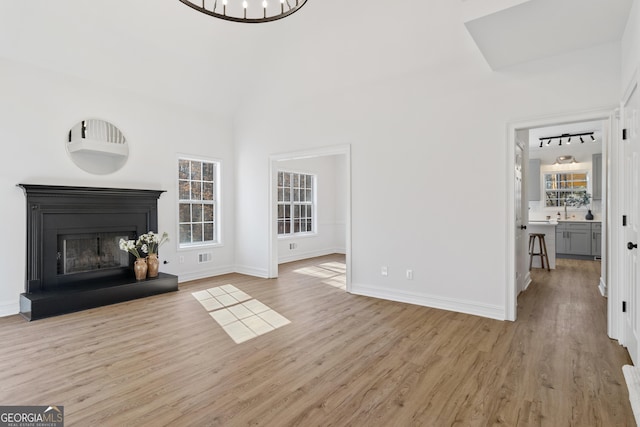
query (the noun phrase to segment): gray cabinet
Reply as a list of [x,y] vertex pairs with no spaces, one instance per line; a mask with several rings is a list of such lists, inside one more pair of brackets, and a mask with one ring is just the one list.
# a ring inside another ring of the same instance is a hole
[[602,200],[602,153],[592,154],[592,200]]
[[556,229],[556,252],[558,253],[574,255],[591,255],[591,243],[592,239],[590,223],[574,223],[568,222],[566,223],[560,223]]
[[530,159],[526,178],[527,182],[528,200],[531,201],[540,201],[541,197],[540,182],[541,182],[540,175],[540,171],[541,159]]
[[602,234],[601,227],[601,223],[591,223],[592,243],[591,242],[592,250],[592,255],[600,257],[601,255],[601,240]]

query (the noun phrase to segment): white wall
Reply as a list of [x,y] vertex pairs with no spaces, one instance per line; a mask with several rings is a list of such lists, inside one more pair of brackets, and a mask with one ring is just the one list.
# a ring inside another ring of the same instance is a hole
[[621,43],[622,60],[621,83],[621,91],[624,92],[630,83],[634,73],[636,73],[640,64],[640,0],[634,0],[633,4]]
[[[256,270],[267,270],[267,228],[256,225],[267,215],[269,207],[264,187],[268,179],[268,158],[271,154],[349,143],[352,148],[352,280],[353,292],[504,319],[506,279],[506,222],[512,208],[506,205],[506,126],[510,121],[614,105],[618,102],[620,68],[619,45],[609,44],[492,73],[471,45],[451,43],[451,60],[439,68],[430,68],[419,73],[390,77],[386,80],[318,93],[313,91],[316,82],[310,83],[303,96],[265,94],[263,101],[246,110],[236,121],[238,173],[238,222],[250,225],[237,231],[237,261]],[[406,269],[413,269],[414,280],[405,279]],[[388,266],[389,276],[380,276],[381,266]],[[295,87],[305,88],[302,80],[290,83]]]
[[[279,170],[316,175],[317,196],[317,234],[302,236],[282,237],[278,239],[278,262],[281,263],[334,253],[345,253],[346,239],[346,173],[342,156],[331,155],[309,158],[281,161],[277,163]],[[291,244],[295,244],[295,248],[291,248]]]
[[[25,290],[25,197],[17,183],[157,189],[167,190],[159,200],[159,232],[168,231],[171,241],[160,249],[161,260],[171,262],[161,266],[161,271],[179,275],[181,281],[234,270],[234,162],[230,120],[218,121],[207,115],[132,94],[14,62],[0,60],[0,79],[2,86],[0,101],[0,140],[2,144],[4,162],[0,172],[0,197],[3,202],[0,232],[6,244],[0,246],[0,268],[4,275],[0,288],[0,315],[18,313],[19,294]],[[224,246],[213,249],[213,263],[197,264],[197,251],[179,252],[184,258],[184,264],[178,263],[176,212],[176,177],[178,152],[198,156],[213,157],[222,161],[224,206],[223,217]],[[64,147],[68,131],[77,121],[87,118],[104,118],[122,129],[130,144],[129,160],[120,171],[107,175],[93,175],[79,169],[68,157]]]

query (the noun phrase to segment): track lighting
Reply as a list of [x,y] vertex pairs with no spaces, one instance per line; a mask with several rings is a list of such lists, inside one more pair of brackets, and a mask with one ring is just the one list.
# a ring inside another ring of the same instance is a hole
[[584,132],[580,133],[576,133],[570,134],[567,133],[560,135],[548,137],[539,137],[540,143],[540,149],[543,145],[543,140],[547,140],[546,145],[549,146],[554,139],[558,139],[558,146],[562,146],[562,139],[567,137],[566,144],[568,145],[571,143],[572,137],[579,137],[581,142],[584,143],[584,139],[583,136],[590,136],[592,141],[595,141],[594,135],[593,137],[594,132]]

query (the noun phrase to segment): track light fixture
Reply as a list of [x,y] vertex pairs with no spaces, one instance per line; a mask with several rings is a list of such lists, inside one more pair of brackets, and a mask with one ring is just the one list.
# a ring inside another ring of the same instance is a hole
[[594,132],[584,132],[580,133],[576,133],[570,134],[566,133],[561,135],[544,137],[539,137],[540,143],[540,149],[543,145],[543,140],[547,140],[546,145],[549,146],[553,140],[558,140],[558,146],[562,146],[562,139],[567,137],[566,143],[570,145],[572,137],[579,137],[582,144],[584,141],[583,136],[590,136],[592,141],[595,141],[594,135],[593,137]]

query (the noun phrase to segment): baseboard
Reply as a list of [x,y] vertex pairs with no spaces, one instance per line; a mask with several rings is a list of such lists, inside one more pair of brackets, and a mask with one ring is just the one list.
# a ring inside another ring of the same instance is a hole
[[19,298],[17,298],[16,301],[11,302],[9,301],[1,302],[0,305],[0,317],[4,317],[19,314],[20,311]]
[[325,249],[313,251],[303,252],[293,254],[279,257],[277,262],[280,264],[297,261],[301,260],[334,254],[344,254],[347,252],[342,248],[332,248],[328,249]]
[[202,279],[237,272],[233,266],[223,266],[217,268],[198,271],[181,274],[178,275],[178,282],[180,283],[189,281]]
[[524,284],[524,289],[521,291],[526,291],[532,282],[530,271],[528,271],[525,277]]
[[233,272],[261,278],[269,278],[267,269],[262,269],[246,266],[236,266]]
[[606,298],[607,296],[607,287],[602,277],[600,277],[599,285],[598,287],[602,296]]
[[352,284],[351,293],[359,295],[406,303],[451,311],[473,315],[500,320],[506,320],[504,307],[485,304],[480,304],[475,302],[457,299],[439,297],[430,295],[395,291],[362,284]]

